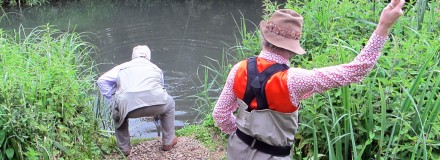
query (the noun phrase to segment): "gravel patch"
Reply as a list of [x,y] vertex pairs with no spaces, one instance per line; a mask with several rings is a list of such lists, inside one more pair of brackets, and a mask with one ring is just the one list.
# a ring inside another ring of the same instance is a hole
[[[219,160],[226,159],[225,156],[224,149],[220,149],[217,151],[211,151],[202,145],[199,141],[194,139],[190,137],[179,137],[179,140],[172,150],[168,151],[162,151],[161,146],[161,140],[157,139],[144,142],[134,146],[132,146],[132,150],[130,156],[126,157],[130,160]],[[121,156],[114,154],[109,156],[105,159],[123,159]]]

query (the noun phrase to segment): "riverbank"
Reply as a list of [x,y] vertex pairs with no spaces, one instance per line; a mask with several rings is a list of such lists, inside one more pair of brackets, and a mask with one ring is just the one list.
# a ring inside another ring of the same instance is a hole
[[[131,140],[132,150],[130,156],[125,157],[116,150],[105,154],[105,159],[189,159],[199,159],[220,160],[227,159],[226,157],[227,135],[220,132],[220,130],[214,126],[214,123],[211,115],[206,116],[201,124],[188,125],[183,128],[176,130],[176,136],[179,137],[179,141],[173,150],[165,152],[160,149],[161,145],[161,140],[159,137],[155,138],[149,138],[145,139],[141,138],[132,138]],[[109,137],[109,142],[114,142],[112,146],[115,146],[115,140],[113,137]]]
[[[428,1],[421,1],[413,6],[408,6],[404,16],[396,25],[393,30],[376,67],[368,77],[361,83],[325,92],[303,101],[304,108],[300,110],[301,122],[292,153],[294,159],[311,159],[317,157],[328,159],[439,159],[440,131],[440,100],[439,96],[440,80],[440,30],[434,26],[440,26],[439,12],[440,1],[430,3],[424,8],[418,5]],[[100,159],[104,155],[117,152],[109,134],[100,130],[98,115],[94,115],[92,110],[96,101],[90,94],[96,91],[93,81],[96,76],[86,56],[94,49],[81,39],[78,33],[61,33],[47,26],[36,29],[26,36],[21,32],[7,35],[0,28],[0,81],[2,81],[0,88],[0,148],[2,159]],[[353,2],[332,0],[326,1],[313,0],[305,2],[291,0],[283,7],[293,9],[304,14],[305,25],[302,43],[309,53],[292,59],[292,66],[309,69],[349,62],[363,46],[374,28],[380,8],[386,4],[357,1]],[[206,119],[199,125],[187,126],[176,132],[180,136],[191,136],[200,142],[187,139],[171,155],[157,154],[163,156],[179,156],[192,150],[197,150],[198,155],[209,155],[206,150],[211,148],[224,150],[227,137],[216,128],[210,115],[216,99],[211,91],[218,91],[214,84],[223,84],[230,67],[241,58],[257,54],[259,50],[259,35],[254,32],[246,32],[245,27],[241,29],[242,37],[238,45],[225,54],[227,60],[220,62],[217,71],[212,67],[205,70],[214,72],[214,81],[208,77],[213,75],[207,72],[200,76],[205,82],[203,90],[196,96],[199,109],[205,110]],[[140,151],[157,148],[159,141],[155,140],[139,144],[132,156],[146,156]],[[267,4],[266,13],[271,13],[277,5]],[[185,144],[192,144],[200,148],[192,148]],[[419,20],[424,17],[424,21]]]
[[193,136],[183,136],[179,137],[179,141],[174,148],[170,151],[162,151],[160,147],[161,145],[161,140],[157,138],[152,140],[144,141],[133,145],[131,154],[127,157],[123,157],[121,154],[115,153],[105,156],[105,159],[111,160],[116,159],[124,159],[137,160],[150,159],[173,160],[189,160],[196,159],[217,160],[221,160],[226,159],[225,149],[220,147],[215,149],[207,147],[204,145]]

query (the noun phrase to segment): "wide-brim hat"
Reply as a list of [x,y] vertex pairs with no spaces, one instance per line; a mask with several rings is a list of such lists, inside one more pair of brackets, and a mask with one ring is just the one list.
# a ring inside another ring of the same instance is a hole
[[276,46],[293,52],[297,54],[304,54],[305,50],[300,46],[300,38],[302,33],[303,17],[299,14],[294,11],[287,9],[281,9],[274,12],[271,17],[268,21],[264,21],[264,20],[260,22],[260,30],[263,37],[270,43]]

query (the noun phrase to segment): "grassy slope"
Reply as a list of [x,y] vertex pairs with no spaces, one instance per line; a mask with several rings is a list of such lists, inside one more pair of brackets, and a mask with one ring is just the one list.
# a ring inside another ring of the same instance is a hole
[[94,92],[94,75],[91,59],[87,56],[94,49],[91,45],[81,40],[81,36],[76,33],[61,33],[49,26],[43,26],[30,30],[20,28],[17,32],[7,34],[0,29],[0,78],[2,82],[0,88],[0,145],[1,157],[19,159],[56,159],[60,157],[76,159],[84,159],[97,158],[101,156],[101,149],[110,150],[110,148],[103,146],[104,142],[100,135],[100,128],[93,113],[93,103],[96,99],[90,94]]

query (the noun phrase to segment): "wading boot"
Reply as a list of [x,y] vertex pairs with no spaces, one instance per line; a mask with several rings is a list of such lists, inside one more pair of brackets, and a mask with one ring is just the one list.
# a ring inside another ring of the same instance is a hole
[[179,138],[175,137],[172,144],[170,145],[163,145],[162,148],[163,151],[169,151],[177,144],[178,140],[178,139]]

